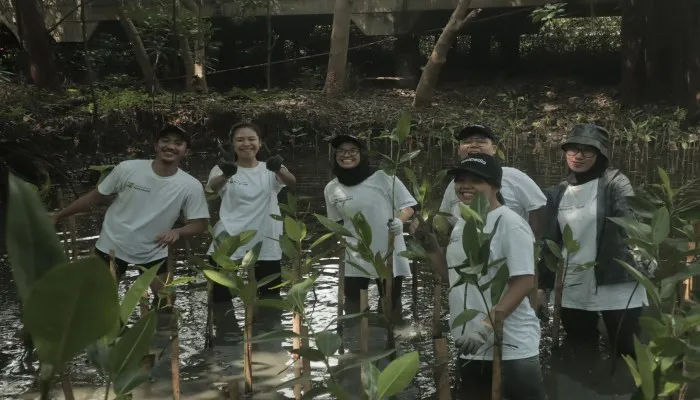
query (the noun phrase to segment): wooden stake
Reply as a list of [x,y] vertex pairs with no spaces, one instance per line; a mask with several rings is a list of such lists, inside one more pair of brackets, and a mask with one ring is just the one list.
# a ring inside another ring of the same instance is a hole
[[[344,256],[341,256],[342,258],[339,263],[338,284],[338,299],[337,313],[338,319],[344,315],[344,306],[345,274],[345,267]],[[343,325],[342,321],[338,321],[337,326],[337,333],[342,339],[343,333]],[[339,354],[345,354],[344,347],[342,341],[339,350]]]
[[418,286],[417,265],[414,261],[411,265],[412,281],[412,310],[414,321],[419,321],[418,308]]
[[559,272],[556,276],[555,293],[554,313],[553,318],[552,333],[553,347],[558,348],[560,343],[559,342],[560,323],[561,317],[562,300],[564,281],[564,270],[565,266],[563,261],[559,261],[559,267],[560,265]]
[[[360,323],[360,350],[361,354],[366,354],[368,351],[368,342],[369,330],[368,321],[367,317],[362,316]],[[360,290],[360,309],[363,313],[368,307],[368,299],[367,290]],[[368,400],[369,398],[367,394],[364,390],[361,390],[361,400]]]
[[246,305],[245,319],[246,323],[244,332],[245,338],[244,364],[245,386],[245,394],[250,396],[253,392],[252,371],[252,343],[248,342],[252,338],[253,316],[253,304]]
[[449,353],[446,338],[443,337],[439,338],[434,338],[433,345],[434,343],[435,360],[434,377],[437,390],[437,400],[451,400],[451,393],[449,375],[448,371],[449,365]]
[[[394,334],[392,301],[393,271],[393,261],[394,241],[395,235],[391,232],[389,232],[388,237],[389,242],[388,250],[387,267],[390,272],[389,277],[385,282],[384,305],[384,313],[387,320],[387,349],[395,349],[395,341]],[[389,360],[393,361],[396,357],[395,351],[389,356]]]
[[[174,296],[170,293],[167,298],[168,304],[172,313],[173,318],[172,322],[174,330],[174,337],[171,343],[171,370],[172,382],[173,400],[180,400],[180,396],[181,392],[180,387],[180,369],[179,356],[180,352],[179,339],[179,330],[176,311],[174,307]],[[168,250],[167,265],[168,273],[166,281],[168,285],[172,280],[174,276],[173,252],[170,246]]]
[[[302,335],[302,316],[298,313],[293,313],[293,332],[299,335]],[[302,362],[300,362],[298,354],[294,354],[293,359],[295,360],[294,365],[294,373],[295,379],[300,379],[302,375]],[[293,284],[299,283],[301,279],[301,271],[299,263],[295,262],[292,269],[293,279],[292,277]],[[300,400],[302,396],[302,387],[300,383],[295,383],[294,388],[294,395],[296,400]],[[297,350],[302,346],[300,337],[295,337],[293,340],[293,349]]]
[[70,377],[69,371],[66,366],[66,370],[61,374],[61,384],[65,399],[66,400],[75,400]]
[[[72,259],[71,258],[68,245],[68,237],[69,231],[68,233],[69,227],[65,224],[63,224],[64,233],[63,236],[63,246],[65,254],[68,260]],[[62,189],[59,187],[56,194],[60,210],[65,207]]]
[[227,385],[228,390],[229,400],[239,400],[239,387],[238,380],[231,380]]
[[[306,357],[302,357],[302,375],[308,378],[304,381],[303,386],[304,393],[308,393],[312,388],[311,375],[311,371],[310,360]],[[302,347],[307,348],[309,347],[308,332],[308,327],[302,324],[301,328],[303,338],[301,340]]]
[[502,360],[503,338],[503,328],[505,316],[503,311],[497,310],[495,312],[494,341],[493,352],[492,389],[491,400],[501,400],[502,376],[501,366]]
[[213,344],[213,289],[213,282],[208,279],[207,282],[207,321],[205,337],[205,348],[213,349],[214,345]]
[[115,251],[113,248],[109,253],[109,265],[110,271],[112,275],[116,282],[118,282],[117,268],[115,259],[116,259],[115,255]]

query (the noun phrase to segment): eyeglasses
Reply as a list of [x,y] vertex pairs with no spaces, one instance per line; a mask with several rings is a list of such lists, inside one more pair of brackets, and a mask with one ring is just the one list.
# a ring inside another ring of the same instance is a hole
[[593,148],[587,147],[568,147],[564,149],[566,150],[565,151],[568,156],[575,156],[580,153],[581,153],[584,158],[592,158],[597,154],[597,150]]
[[463,145],[476,145],[480,147],[484,147],[489,145],[492,143],[491,139],[479,136],[472,136],[460,140],[460,144]]
[[345,148],[339,148],[335,149],[335,154],[338,155],[342,155],[347,154],[353,156],[359,154],[359,149],[355,148],[343,149]]

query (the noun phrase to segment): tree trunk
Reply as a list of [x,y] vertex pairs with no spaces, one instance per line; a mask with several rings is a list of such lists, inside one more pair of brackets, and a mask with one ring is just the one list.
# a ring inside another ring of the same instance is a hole
[[201,11],[203,0],[199,0],[199,4],[194,1],[196,0],[181,0],[181,4],[190,12],[196,13],[197,17],[197,36],[193,48],[193,67],[194,65],[193,77],[195,85],[200,90],[206,93],[208,91],[208,87],[206,79],[206,65],[205,67],[206,56],[205,52],[206,44],[202,24]]
[[336,0],[335,3],[333,23],[331,35],[330,53],[324,90],[325,94],[330,97],[335,97],[340,95],[344,89],[350,28],[352,12],[352,0]]
[[455,41],[459,33],[464,27],[467,24],[477,16],[480,11],[479,9],[469,12],[469,7],[472,0],[460,0],[436,43],[427,63],[423,69],[420,80],[416,89],[413,106],[418,107],[429,105],[433,96],[439,77],[440,72],[447,60],[447,54]]
[[17,0],[15,4],[19,22],[20,36],[28,55],[30,77],[35,85],[48,89],[57,89],[61,86],[57,71],[54,65],[52,43],[46,29],[42,13],[37,0]]
[[195,64],[194,60],[188,39],[182,31],[182,29],[177,29],[177,33],[179,37],[179,41],[180,49],[185,69],[185,91],[194,91],[194,86]]
[[697,2],[693,2],[688,13],[690,21],[690,27],[687,38],[688,47],[687,68],[685,75],[688,83],[687,100],[688,107],[687,122],[694,125],[700,122],[700,6]]
[[138,31],[133,23],[126,13],[122,5],[117,5],[117,14],[120,22],[131,44],[137,61],[144,77],[144,82],[146,86],[146,90],[150,93],[156,93],[161,92],[161,88],[152,66],[149,60],[148,55],[141,39]]

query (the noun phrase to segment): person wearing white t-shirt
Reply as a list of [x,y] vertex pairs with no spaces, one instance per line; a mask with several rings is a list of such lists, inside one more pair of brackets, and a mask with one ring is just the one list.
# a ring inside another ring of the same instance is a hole
[[[198,180],[179,168],[180,163],[186,156],[189,150],[189,139],[185,131],[173,125],[167,125],[156,137],[154,160],[129,160],[119,163],[98,186],[53,215],[55,222],[80,212],[84,212],[113,195],[117,195],[106,212],[100,235],[95,246],[95,253],[109,263],[109,252],[114,250],[119,277],[123,276],[129,264],[148,268],[160,264],[157,277],[151,284],[155,299],[167,278],[167,262],[168,246],[175,244],[180,237],[200,234],[206,230],[209,213],[202,185]],[[172,229],[174,225],[182,213],[187,223],[183,227]]]
[[[537,240],[540,239],[545,222],[545,207],[547,203],[547,199],[540,187],[526,174],[518,169],[510,167],[502,167],[503,172],[502,185],[500,192],[506,206],[528,221]],[[488,126],[475,124],[467,126],[455,135],[455,139],[459,142],[457,152],[459,159],[465,158],[468,154],[481,153],[496,156],[498,150],[499,138]],[[439,211],[454,216],[451,222],[454,226],[455,221],[460,218],[459,201],[454,189],[454,181],[451,181],[445,191]],[[539,290],[538,294],[539,314],[543,313],[546,308],[546,295],[544,290]]]
[[[297,181],[294,176],[283,164],[282,156],[274,155],[264,162],[257,159],[261,144],[261,129],[253,123],[241,123],[233,126],[229,132],[233,148],[233,161],[222,159],[211,170],[206,187],[207,192],[218,193],[221,198],[219,218],[213,229],[214,239],[207,252],[210,256],[215,250],[217,245],[223,238],[240,234],[245,231],[255,230],[255,236],[246,244],[238,248],[230,257],[234,260],[241,260],[250,249],[262,241],[262,244],[254,270],[255,277],[258,281],[267,276],[281,273],[281,264],[282,252],[278,241],[283,232],[282,222],[275,219],[271,215],[281,215],[277,196],[284,186],[293,187]],[[224,286],[214,283],[213,298],[215,302],[231,301],[231,292]],[[261,295],[278,295],[280,288],[273,288],[282,282],[279,276],[265,287],[258,288]]]
[[[461,204],[469,205],[478,192],[488,198],[489,208],[484,228],[484,233],[493,233],[490,249],[489,261],[504,259],[510,275],[504,292],[497,304],[491,304],[490,289],[486,289],[483,298],[476,286],[470,283],[458,285],[461,276],[454,268],[466,264],[467,258],[462,239],[465,222],[461,217],[453,228],[445,254],[441,252],[435,236],[430,233],[425,248],[429,251],[433,266],[441,277],[451,285],[448,296],[450,319],[450,327],[465,309],[480,311],[479,315],[464,326],[456,326],[451,330],[458,350],[461,385],[460,392],[463,398],[484,399],[490,397],[492,383],[493,335],[492,322],[496,311],[502,311],[505,315],[503,335],[502,368],[504,397],[513,400],[541,400],[547,398],[539,360],[540,322],[527,297],[534,287],[535,281],[534,249],[535,238],[527,222],[513,210],[504,206],[500,193],[502,178],[502,170],[498,161],[492,156],[485,154],[471,154],[448,173],[454,176],[455,192]],[[478,275],[478,284],[483,287],[493,280],[499,268],[493,267],[487,273]]]
[[[575,126],[562,146],[569,171],[567,179],[556,186],[547,190],[549,200],[547,208],[549,225],[544,237],[563,247],[563,232],[567,224],[571,228],[574,240],[579,241],[580,249],[569,256],[562,294],[561,320],[568,340],[590,342],[595,342],[599,339],[598,320],[601,315],[615,355],[634,355],[634,337],[640,334],[640,318],[643,306],[648,304],[645,290],[616,260],[621,260],[637,268],[646,268],[636,262],[625,239],[627,235],[623,228],[609,220],[610,216],[634,218],[634,214],[628,205],[626,198],[635,194],[628,178],[618,170],[609,167],[609,133],[602,127],[591,124],[580,124]],[[548,268],[540,266],[541,285],[550,289],[554,287],[555,276]],[[592,268],[582,269],[578,266],[596,262]],[[544,249],[543,256],[548,257],[549,249]],[[565,248],[562,255],[567,257]]]
[[[357,138],[347,135],[340,135],[333,138],[331,144],[335,153],[333,168],[335,178],[328,183],[324,189],[327,217],[331,220],[338,222],[342,221],[345,227],[354,234],[355,230],[351,220],[356,214],[361,213],[371,228],[372,234],[371,249],[373,253],[380,252],[385,255],[389,248],[389,231],[394,235],[392,303],[395,311],[400,309],[400,299],[403,277],[411,276],[409,260],[399,254],[406,249],[403,233],[403,224],[410,219],[414,212],[413,208],[417,203],[401,180],[371,167],[363,145]],[[380,295],[383,296],[385,286],[377,279],[378,275],[373,265],[363,259],[358,252],[346,246],[345,253],[345,296],[347,300],[348,312],[359,310],[359,297],[361,289],[367,289],[371,278],[376,279]],[[348,238],[348,242],[353,244],[356,240]]]

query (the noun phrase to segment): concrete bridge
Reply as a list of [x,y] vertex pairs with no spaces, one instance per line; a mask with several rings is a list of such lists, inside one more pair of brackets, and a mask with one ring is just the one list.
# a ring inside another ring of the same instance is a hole
[[[458,0],[354,0],[352,21],[366,35],[398,35],[418,33],[444,26]],[[270,0],[270,12],[276,32],[284,36],[306,36],[316,24],[331,24],[335,0]],[[472,29],[482,29],[494,34],[505,31],[518,35],[539,28],[531,23],[530,11],[553,0],[473,0],[471,7],[484,9],[479,18],[489,22],[481,24],[475,23]],[[80,0],[56,0],[49,6],[45,5],[47,27],[57,27],[51,32],[57,42],[82,42],[82,30],[79,12]],[[201,17],[214,19],[246,16],[264,23],[268,11],[267,0],[202,0]],[[89,38],[100,23],[117,20],[115,5],[119,0],[85,0],[86,4],[86,24]],[[615,15],[620,13],[617,0],[562,0],[567,2],[567,13],[571,15]],[[124,0],[126,7],[136,7],[139,13],[150,9],[159,3],[155,0]],[[0,24],[4,24],[16,35],[12,10],[0,7]],[[245,3],[258,5],[256,7],[244,7]]]

